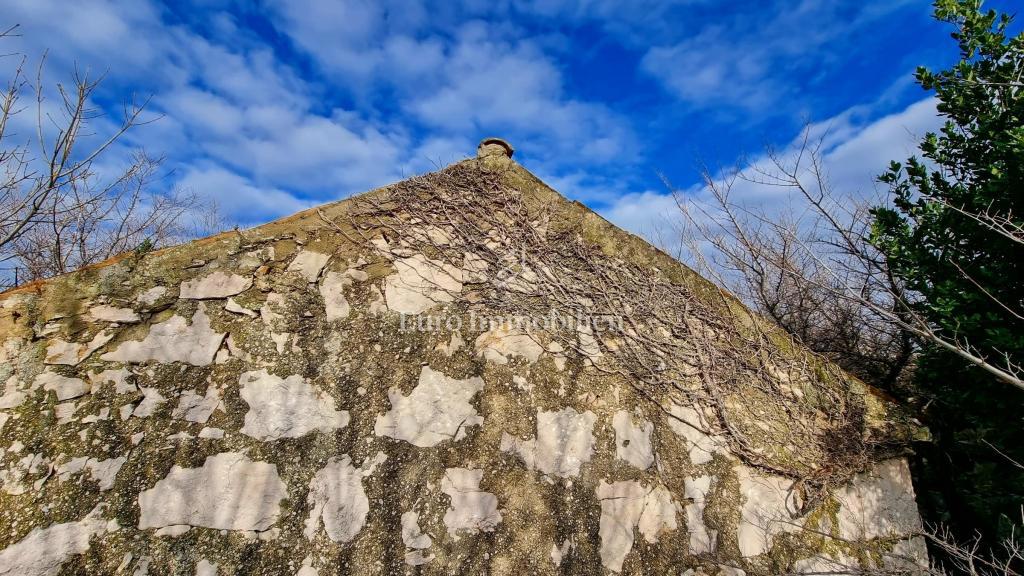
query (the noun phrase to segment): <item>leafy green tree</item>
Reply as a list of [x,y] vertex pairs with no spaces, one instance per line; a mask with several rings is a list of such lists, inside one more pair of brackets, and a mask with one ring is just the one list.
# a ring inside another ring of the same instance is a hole
[[923,157],[892,164],[880,179],[892,188],[893,205],[874,209],[871,241],[885,257],[887,267],[917,298],[906,304],[906,316],[923,320],[926,327],[915,378],[926,397],[924,416],[934,435],[934,443],[921,447],[917,467],[919,498],[926,519],[945,522],[962,537],[972,538],[976,530],[990,545],[1008,537],[1013,524],[1020,525],[1024,498],[1024,384],[1020,367],[1024,357],[1024,34],[1011,35],[1012,16],[982,9],[980,0],[936,0],[935,17],[957,27],[952,35],[959,47],[960,61],[945,71],[917,70],[917,80],[927,90],[934,91],[938,111],[946,120],[939,133],[926,134],[920,145]]

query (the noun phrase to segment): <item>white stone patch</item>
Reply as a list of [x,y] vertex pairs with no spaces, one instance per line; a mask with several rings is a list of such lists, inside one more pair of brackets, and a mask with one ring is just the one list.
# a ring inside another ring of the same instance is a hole
[[736,469],[740,487],[740,495],[742,500],[741,517],[737,533],[741,555],[745,557],[756,556],[770,551],[775,536],[781,533],[801,530],[802,523],[799,519],[793,518],[793,512],[799,509],[799,498],[796,492],[791,490],[794,481],[783,477],[763,475],[754,470],[739,464]]
[[464,534],[475,534],[479,532],[491,532],[502,520],[502,516],[497,507],[497,497],[492,493],[481,491],[479,486],[483,473],[481,469],[447,468],[441,482],[441,490],[451,498],[451,503],[443,518],[448,534],[456,540]]
[[217,271],[202,277],[182,282],[180,288],[179,297],[183,299],[218,299],[236,295],[248,289],[252,286],[253,279],[250,277],[227,273],[222,271]]
[[811,557],[798,560],[793,565],[791,573],[796,574],[825,575],[858,574],[862,573],[857,559],[838,551],[835,555],[819,554]]
[[849,484],[836,492],[834,496],[840,505],[838,516],[839,536],[844,539],[856,541],[917,534],[923,531],[922,523],[917,507],[910,472],[906,461],[902,459],[893,459],[878,464],[872,469],[853,478]]
[[320,276],[321,272],[326,265],[331,256],[310,250],[301,250],[294,258],[287,268],[287,271],[297,272],[310,283],[316,282]]
[[419,314],[438,304],[454,301],[455,297],[462,289],[463,275],[462,270],[444,262],[432,260],[421,254],[414,254],[407,258],[399,258],[394,261],[396,272],[385,279],[384,296],[389,309],[402,314]]
[[374,428],[375,436],[385,436],[406,441],[418,447],[432,447],[446,440],[459,440],[466,436],[466,428],[483,424],[484,418],[478,414],[470,401],[484,386],[483,379],[476,377],[461,380],[449,377],[424,365],[421,371],[417,386],[406,397],[396,388],[389,389],[388,394],[392,409],[385,414],[377,416]]
[[73,421],[77,406],[75,402],[64,402],[66,403],[57,404],[54,409],[55,416],[57,417],[57,425],[64,425]]
[[147,306],[151,306],[167,293],[167,288],[163,286],[157,286],[147,290],[136,297],[136,301],[141,304]]
[[595,362],[604,355],[597,339],[594,335],[592,328],[588,325],[579,322],[577,329],[577,335],[580,352],[584,354],[591,362]]
[[883,567],[894,572],[914,574],[930,567],[930,561],[926,542],[923,536],[915,536],[896,543],[889,552],[883,555]]
[[268,326],[273,327],[276,322],[284,319],[284,316],[275,310],[285,310],[287,307],[287,301],[284,295],[272,292],[267,295],[265,303],[260,309],[260,316],[262,321]]
[[173,466],[167,476],[152,488],[139,494],[138,500],[140,511],[139,529],[143,529],[185,524],[223,530],[243,530],[262,531],[272,527],[280,513],[280,501],[287,496],[287,487],[278,475],[276,465],[264,462],[252,462],[244,453],[226,452],[207,457],[201,468],[185,468]]
[[709,529],[706,525],[703,517],[707,502],[714,478],[710,476],[702,476],[695,478],[684,478],[684,496],[689,502],[685,507],[687,529],[689,533],[689,554],[694,555],[713,554],[717,546],[717,531]]
[[511,357],[518,356],[523,358],[530,363],[536,362],[544,350],[533,335],[508,325],[502,324],[478,336],[474,343],[478,355],[493,363],[501,365],[506,364]]
[[560,566],[563,560],[574,546],[574,544],[570,538],[563,541],[561,546],[554,544],[552,544],[550,555],[552,562],[556,567]]
[[45,360],[46,364],[75,366],[85,359],[96,350],[114,338],[114,334],[103,331],[94,336],[89,343],[73,343],[58,339],[51,340],[47,347]]
[[135,392],[137,390],[136,386],[128,381],[132,374],[128,369],[109,369],[98,372],[90,372],[88,376],[91,386],[90,393],[96,394],[101,392],[104,385],[113,383],[116,394],[123,394]]
[[63,401],[76,398],[84,395],[90,391],[90,387],[82,379],[66,377],[56,373],[48,371],[44,371],[37,376],[33,383],[33,389],[41,387],[47,391],[53,391],[56,395],[58,401]]
[[320,576],[318,571],[312,564],[314,559],[310,556],[307,556],[303,561],[303,563],[299,570],[295,576]]
[[308,501],[313,504],[305,524],[304,535],[311,541],[318,531],[322,519],[328,538],[334,542],[346,543],[354,539],[365,524],[367,514],[369,510],[369,502],[362,484],[363,478],[372,474],[376,467],[387,459],[382,452],[378,452],[375,458],[361,468],[353,467],[349,455],[343,455],[341,459],[331,458],[325,467],[316,473],[309,486]]
[[210,427],[203,427],[198,434],[198,438],[207,439],[219,439],[224,437],[225,433],[223,429]]
[[93,321],[101,321],[115,323],[134,323],[139,321],[140,317],[135,311],[130,308],[120,308],[108,305],[99,305],[91,308],[88,312],[88,317]]
[[297,438],[314,431],[328,431],[345,427],[349,421],[348,411],[334,409],[334,399],[324,391],[315,388],[299,375],[293,375],[283,379],[264,370],[244,372],[240,378],[240,397],[249,404],[250,408],[245,417],[242,433],[261,440],[272,440],[282,438]]
[[[144,387],[140,390],[144,396],[142,401],[129,415],[141,418],[145,418],[151,416],[166,400],[156,388],[146,388]],[[125,418],[122,413],[122,419],[127,419]]]
[[659,486],[649,489],[634,481],[620,481],[609,484],[601,480],[597,488],[596,493],[601,505],[601,515],[599,523],[600,547],[600,554],[603,567],[620,573],[624,560],[634,545],[634,528],[638,529],[648,543],[657,543],[660,533],[677,530],[676,515],[679,509],[666,488]]
[[205,559],[201,559],[196,566],[195,576],[217,576],[218,572],[218,565]]
[[463,274],[466,282],[475,283],[486,282],[488,279],[489,264],[487,260],[471,252],[465,252],[463,262]]
[[564,370],[567,361],[567,357],[564,353],[564,347],[557,342],[552,341],[547,345],[547,350],[552,356],[556,369],[560,371]]
[[382,292],[375,284],[370,287],[371,300],[368,307],[368,311],[370,314],[377,315],[384,313],[388,309]]
[[426,564],[435,559],[435,555],[426,553],[422,550],[413,550],[405,553],[404,558],[405,563],[410,566],[417,566]]
[[100,421],[104,421],[109,419],[110,411],[110,407],[104,407],[100,409],[99,414],[85,416],[82,420],[82,424],[90,424],[95,423]]
[[[369,275],[365,272],[355,268],[348,268],[342,273],[346,276],[357,282],[364,282],[369,279]],[[364,266],[367,262],[362,258],[355,264],[358,266]]]
[[84,554],[90,549],[90,539],[118,529],[116,521],[108,521],[102,518],[103,505],[101,503],[80,521],[52,525],[44,529],[36,528],[18,542],[0,551],[0,576],[52,576],[58,573],[63,565],[75,556]]
[[240,314],[251,317],[254,317],[258,316],[256,312],[237,303],[234,299],[229,297],[225,304],[225,310],[232,313]]
[[582,465],[590,460],[593,453],[594,439],[592,432],[597,416],[591,411],[579,413],[572,407],[555,412],[537,411],[537,439],[522,440],[503,433],[500,446],[501,451],[517,455],[530,470],[537,470],[548,475],[565,478],[578,476]]
[[147,336],[142,341],[127,341],[120,344],[118,348],[101,356],[101,360],[137,363],[153,360],[160,362],[183,362],[199,366],[210,365],[226,334],[215,332],[210,325],[210,321],[202,304],[194,314],[190,325],[183,317],[175,315],[164,322],[152,325]]
[[423,550],[428,548],[432,545],[432,541],[430,537],[422,532],[418,524],[418,514],[414,511],[402,513],[401,522],[401,534],[403,542],[406,548],[413,549],[405,553],[405,560],[408,565],[415,566],[425,564],[434,559],[434,555],[424,553]]
[[451,336],[448,342],[442,342],[435,346],[435,350],[442,352],[445,356],[450,357],[465,344],[460,335],[459,332],[452,332]]
[[429,548],[432,544],[431,538],[422,532],[418,524],[419,515],[414,511],[404,512],[401,518],[401,534],[404,545],[408,548],[419,549]]
[[10,409],[18,407],[28,398],[24,391],[19,390],[20,386],[20,382],[15,376],[11,376],[6,382],[4,386],[4,392],[0,397],[0,409]]
[[[50,470],[51,461],[41,454],[29,454],[0,470],[0,483],[7,494],[17,496],[25,493],[29,490],[29,486],[22,482],[28,475],[36,475]],[[15,441],[7,451],[18,454],[24,447],[20,442]],[[34,483],[33,487],[37,490],[41,487],[46,478],[44,477]]]
[[207,388],[205,395],[201,396],[192,390],[185,391],[179,398],[179,403],[172,414],[172,418],[182,418],[190,422],[205,423],[220,404],[221,401],[219,389],[212,385]]
[[691,462],[695,465],[700,465],[711,461],[714,454],[719,454],[729,457],[729,453],[726,441],[723,437],[706,433],[708,429],[700,411],[694,408],[671,404],[669,409],[670,415],[668,419],[669,426],[672,431],[686,440],[689,448],[689,455]]
[[319,290],[325,304],[326,320],[331,321],[340,320],[348,317],[351,311],[351,308],[344,294],[344,290],[351,281],[347,275],[338,272],[330,271],[324,277]]
[[154,536],[159,537],[177,538],[186,534],[190,531],[192,527],[187,525],[173,525],[157,529],[154,533]]
[[616,457],[641,470],[647,470],[654,462],[654,454],[651,442],[651,436],[654,426],[650,421],[642,420],[639,425],[635,425],[629,413],[625,411],[617,411],[613,418],[613,426],[616,438]]
[[110,490],[114,484],[118,473],[128,458],[124,456],[110,459],[100,460],[95,458],[83,456],[77,457],[57,465],[55,472],[60,481],[68,481],[72,476],[88,471],[89,478],[98,483],[100,492]]

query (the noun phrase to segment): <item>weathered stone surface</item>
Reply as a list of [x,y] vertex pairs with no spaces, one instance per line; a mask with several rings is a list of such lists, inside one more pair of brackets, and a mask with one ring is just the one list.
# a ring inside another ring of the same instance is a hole
[[0,398],[0,409],[8,409],[15,408],[21,405],[27,397],[26,393],[20,389],[21,387],[20,382],[15,376],[11,376],[4,384],[4,391]]
[[109,490],[114,486],[118,472],[127,460],[126,456],[101,460],[93,457],[82,457],[74,458],[57,466],[56,473],[59,479],[63,481],[67,480],[74,475],[87,472],[89,479],[96,482],[101,492]]
[[653,430],[653,423],[643,420],[639,425],[635,425],[629,413],[624,411],[619,411],[614,414],[613,423],[616,440],[616,453],[617,457],[642,470],[649,468],[654,462],[654,454],[651,442],[651,434]]
[[329,321],[340,320],[348,317],[350,313],[351,308],[344,294],[344,290],[350,283],[349,277],[341,273],[331,271],[326,274],[320,287],[320,293],[324,300],[325,305],[326,319]]
[[728,457],[730,453],[723,438],[708,433],[706,424],[697,409],[691,407],[672,404],[670,408],[671,417],[668,421],[672,431],[687,440],[690,461],[696,466],[710,462],[715,454],[720,454]]
[[328,431],[345,427],[349,421],[348,411],[334,409],[334,400],[326,392],[317,390],[301,376],[293,375],[283,378],[269,374],[264,370],[243,373],[239,381],[241,398],[247,402],[250,408],[246,415],[242,433],[261,440],[270,440],[282,438],[297,438],[315,431]]
[[555,412],[538,411],[537,416],[537,439],[522,440],[503,433],[500,447],[502,451],[517,455],[529,469],[535,469],[545,474],[565,478],[579,476],[582,465],[589,461],[593,454],[594,446],[593,428],[597,416],[589,411],[580,414],[572,407]]
[[464,535],[493,531],[502,520],[502,515],[498,509],[498,502],[495,495],[481,490],[479,486],[484,470],[460,468],[448,468],[441,481],[441,491],[448,495],[451,501],[443,519],[449,535],[457,540]]
[[151,306],[161,299],[168,291],[165,286],[156,286],[143,292],[137,296],[136,301],[145,306]]
[[79,378],[74,378],[66,377],[50,371],[45,371],[38,375],[33,383],[33,388],[42,388],[47,391],[53,391],[58,401],[63,401],[79,397],[89,392],[91,387]]
[[250,288],[252,284],[252,278],[236,274],[221,271],[217,271],[202,277],[183,282],[180,288],[179,297],[186,299],[218,299],[236,295]]
[[179,398],[179,402],[172,414],[172,418],[181,418],[190,422],[205,423],[213,412],[220,404],[221,400],[219,390],[211,385],[203,396],[192,390],[185,391]]
[[744,557],[756,556],[770,550],[775,536],[784,532],[793,532],[802,529],[802,520],[793,516],[799,508],[798,494],[792,490],[793,481],[782,477],[763,475],[743,465],[738,465],[736,470],[740,486],[740,495],[743,500],[740,523],[738,530],[739,549]]
[[152,325],[148,334],[142,341],[127,341],[122,343],[113,351],[102,355],[103,360],[137,363],[152,360],[160,362],[183,362],[199,366],[210,365],[226,334],[218,333],[211,328],[209,318],[201,306],[194,314],[190,324],[181,316],[176,315],[164,322]]
[[[143,388],[140,390],[144,396],[142,402],[136,407],[128,412],[129,415],[139,418],[145,418],[151,416],[166,400],[160,392],[153,388]],[[128,417],[122,417],[123,420]]]
[[103,506],[98,506],[80,521],[57,524],[42,529],[36,528],[23,539],[0,552],[0,575],[21,576],[52,576],[57,574],[63,565],[74,557],[88,552],[92,538],[101,536],[107,532],[118,529],[116,523],[109,522],[102,517]]
[[[125,258],[0,296],[0,573],[150,574],[423,574],[598,573],[728,575],[797,572],[851,560],[866,569],[915,569],[926,559],[903,463],[887,463],[849,482],[832,471],[867,452],[836,450],[835,434],[893,444],[904,440],[905,423],[886,401],[776,334],[749,334],[756,319],[677,262],[576,204],[567,202],[509,159],[489,156],[259,227]],[[787,480],[757,470],[786,470],[785,478],[820,475],[830,491],[811,501],[805,516],[793,518]],[[122,528],[112,538],[97,530],[115,519]],[[764,372],[748,358],[771,359]],[[853,541],[826,542],[830,533]]]
[[474,345],[478,355],[496,364],[507,364],[510,357],[520,357],[531,363],[536,362],[545,349],[537,341],[536,336],[507,325],[501,325],[479,336],[475,341]]
[[195,576],[218,576],[218,565],[202,558],[196,565]]
[[407,397],[394,387],[387,392],[392,407],[390,411],[376,418],[374,433],[379,436],[385,436],[405,441],[420,447],[431,447],[447,440],[457,441],[466,436],[468,428],[483,424],[484,418],[478,415],[475,407],[470,403],[473,397],[484,388],[483,380],[477,377],[462,380],[451,378],[425,365],[421,371],[417,385]]
[[310,484],[308,500],[313,504],[305,525],[304,535],[311,540],[315,537],[322,519],[324,528],[329,539],[335,542],[345,543],[351,541],[364,526],[369,508],[369,502],[362,484],[364,477],[372,474],[375,468],[386,459],[383,453],[378,453],[374,460],[359,468],[353,467],[349,455],[343,455],[340,459],[332,458],[324,468],[317,472]]
[[66,342],[60,339],[52,339],[47,347],[45,363],[49,364],[74,366],[79,364],[94,352],[112,339],[115,334],[104,331],[96,334],[89,343],[80,343]]
[[316,282],[325,266],[330,258],[330,254],[324,254],[310,250],[301,250],[295,257],[289,265],[287,270],[297,272],[309,282]]
[[269,529],[279,518],[281,500],[287,496],[287,487],[278,475],[276,466],[265,462],[254,462],[242,453],[227,452],[208,457],[201,468],[172,467],[168,475],[151,488],[140,493],[138,499],[140,514],[138,528],[143,529],[179,525],[185,525],[227,530],[244,530],[261,531]]
[[420,549],[429,548],[433,542],[428,535],[423,534],[418,524],[418,514],[413,511],[403,513],[401,519],[402,541],[407,548]]
[[909,468],[905,460],[898,459],[881,462],[871,470],[854,478],[852,482],[836,493],[835,497],[840,505],[838,516],[839,537],[850,540],[864,540],[895,536],[907,536],[920,533],[923,528],[917,507]]
[[598,485],[596,493],[601,505],[600,530],[600,554],[603,567],[616,572],[621,572],[622,565],[634,545],[634,529],[638,530],[649,543],[656,543],[661,532],[677,530],[676,517],[678,507],[665,487],[657,486],[649,489],[634,481],[622,481],[607,483],[602,480]]
[[714,553],[717,546],[717,531],[707,528],[703,516],[708,500],[714,477],[710,476],[701,476],[696,478],[686,478],[684,482],[684,496],[689,502],[685,505],[686,521],[686,526],[689,533],[689,543],[688,547],[690,555],[701,555]]
[[387,277],[385,281],[384,296],[389,309],[402,314],[418,314],[426,311],[436,305],[453,301],[462,288],[463,277],[462,270],[447,263],[432,260],[421,254],[416,254],[406,258],[401,258],[394,261],[396,273]]
[[113,384],[115,394],[125,394],[135,392],[138,388],[129,380],[133,374],[128,369],[109,369],[98,372],[90,372],[88,376],[91,386],[90,391],[94,394],[102,392],[104,386],[108,384]]
[[91,308],[88,313],[89,318],[94,321],[100,321],[116,323],[134,323],[139,321],[140,317],[135,311],[130,308],[123,308],[107,305],[99,305]]

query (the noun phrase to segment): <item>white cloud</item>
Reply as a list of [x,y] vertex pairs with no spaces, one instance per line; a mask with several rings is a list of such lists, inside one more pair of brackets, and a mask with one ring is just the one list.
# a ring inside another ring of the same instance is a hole
[[[877,197],[875,178],[883,172],[892,160],[901,161],[917,152],[918,141],[926,132],[936,130],[941,124],[934,99],[928,98],[909,105],[901,111],[865,122],[863,116],[868,107],[857,107],[810,127],[811,138],[824,137],[823,158],[832,188],[842,196],[857,199]],[[649,192],[623,195],[600,212],[607,218],[624,229],[652,238],[655,231],[665,229],[667,223],[678,222],[679,214],[677,204],[668,191],[663,193]],[[731,198],[735,203],[767,211],[782,210],[793,197],[794,190],[737,180],[731,190]],[[688,198],[698,202],[710,201],[710,193],[701,185],[682,191]],[[748,169],[772,171],[769,159],[763,156],[750,161]],[[782,157],[791,157],[799,148],[801,139],[797,138],[779,152]]]
[[652,238],[659,228],[664,227],[666,217],[671,220],[677,213],[679,209],[675,199],[671,194],[651,191],[647,191],[640,193],[632,193],[621,196],[608,208],[599,212],[607,219],[621,228],[636,234]]
[[843,40],[859,29],[905,6],[914,4],[911,0],[891,0],[851,4],[814,0],[753,3],[748,10],[733,10],[728,17],[706,20],[709,24],[682,39],[651,47],[644,57],[640,68],[662,83],[666,90],[682,101],[696,108],[732,106],[763,115],[789,96],[795,95],[798,88],[792,77],[828,63],[831,51],[850,48]]
[[310,203],[280,189],[258,187],[242,176],[219,167],[190,167],[178,182],[178,186],[182,191],[195,194],[205,201],[215,201],[222,215],[235,222],[245,225],[258,224],[271,219],[291,214],[310,207]]
[[341,88],[351,91],[362,102],[372,86],[395,94],[402,110],[417,124],[446,139],[473,140],[493,133],[515,141],[530,157],[547,166],[631,161],[636,157],[637,145],[628,121],[604,105],[566,96],[561,68],[545,52],[543,39],[533,38],[509,23],[466,20],[467,16],[483,13],[506,13],[511,8],[467,3],[431,8],[429,25],[424,14],[426,9],[414,2],[366,2],[351,0],[318,0],[309,7],[283,2],[274,4],[282,31],[322,66],[328,79],[344,74],[346,82]]

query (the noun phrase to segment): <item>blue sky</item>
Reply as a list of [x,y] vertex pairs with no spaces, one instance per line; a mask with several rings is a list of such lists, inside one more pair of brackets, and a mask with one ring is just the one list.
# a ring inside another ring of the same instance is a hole
[[[938,124],[932,101],[911,79],[915,65],[946,65],[956,57],[946,26],[932,20],[928,1],[806,0],[631,2],[540,0],[517,2],[482,0],[443,3],[335,0],[240,2],[213,0],[162,2],[150,0],[3,0],[0,25],[20,24],[21,37],[8,40],[0,53],[21,52],[33,60],[48,49],[47,79],[63,81],[74,66],[107,75],[96,104],[114,114],[131,94],[151,95],[150,113],[161,118],[132,132],[107,161],[112,167],[135,146],[165,157],[165,182],[217,200],[228,219],[251,225],[394,181],[472,155],[481,136],[500,135],[515,144],[519,161],[569,197],[580,200],[626,228],[641,232],[672,207],[659,173],[679,187],[699,194],[698,162],[726,167],[770,144],[785,148],[808,120],[829,131],[827,156],[835,185],[852,191],[872,189],[872,178],[891,160],[912,153],[915,139]],[[97,136],[110,129],[110,117],[95,122]],[[13,58],[0,59],[0,70],[10,69]],[[750,197],[777,201],[750,189]]]

